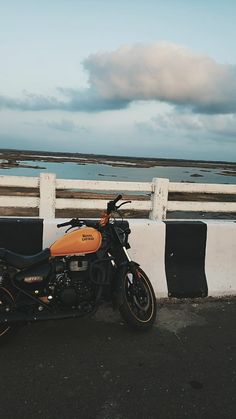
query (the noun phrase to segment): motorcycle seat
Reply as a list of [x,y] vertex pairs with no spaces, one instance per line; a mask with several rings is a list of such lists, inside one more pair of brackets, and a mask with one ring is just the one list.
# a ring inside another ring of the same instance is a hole
[[23,269],[28,268],[34,265],[39,264],[49,259],[50,255],[50,250],[47,248],[36,254],[28,256],[22,255],[11,251],[6,249],[1,248],[0,251],[0,259],[4,260],[6,263],[14,267],[19,269]]

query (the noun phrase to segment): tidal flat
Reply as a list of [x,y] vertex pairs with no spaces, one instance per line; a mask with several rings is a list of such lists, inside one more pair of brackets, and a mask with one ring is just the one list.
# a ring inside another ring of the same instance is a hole
[[103,164],[116,167],[129,167],[146,168],[158,166],[169,167],[192,167],[204,169],[217,169],[231,172],[232,171],[236,176],[236,162],[213,161],[197,160],[174,159],[141,157],[118,156],[75,153],[40,151],[19,150],[5,149],[0,149],[0,167],[14,167],[16,166],[21,167],[21,161],[50,162],[67,162],[81,164]]
[[156,158],[98,155],[90,154],[35,151],[13,150],[0,149],[0,175],[37,176],[42,172],[48,172],[55,173],[58,178],[92,180],[114,180],[140,182],[149,182],[155,177],[167,178],[173,182],[224,183],[234,184],[236,173],[236,163],[232,162],[221,162]]

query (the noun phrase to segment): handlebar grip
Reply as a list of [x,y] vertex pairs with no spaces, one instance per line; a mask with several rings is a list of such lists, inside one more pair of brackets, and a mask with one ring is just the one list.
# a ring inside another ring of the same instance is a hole
[[63,223],[60,224],[57,224],[57,228],[59,228],[65,226],[71,225],[71,221]]
[[115,204],[120,200],[122,199],[122,195],[120,194],[114,199],[113,203],[114,201],[114,205]]

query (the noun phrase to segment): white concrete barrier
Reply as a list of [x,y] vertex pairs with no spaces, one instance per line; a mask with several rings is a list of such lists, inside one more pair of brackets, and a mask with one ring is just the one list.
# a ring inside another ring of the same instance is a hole
[[146,272],[152,283],[155,293],[160,298],[164,298],[168,296],[168,293],[165,270],[165,223],[160,221],[142,220],[129,220],[131,231],[129,242],[131,246],[129,253],[133,260],[140,264],[142,269]]
[[[129,240],[131,247],[129,251],[131,258],[139,263],[150,279],[158,298],[173,297],[222,297],[236,295],[236,222],[230,221],[179,221],[161,221],[129,219],[131,233]],[[66,227],[58,229],[56,225],[68,219],[45,219],[7,218],[0,218],[0,247],[6,247],[15,252],[26,254],[32,254],[50,246],[55,240],[64,234]]]
[[236,295],[236,222],[219,222],[211,220],[206,222],[207,226],[207,243],[206,248],[205,269],[208,286],[208,295],[216,297],[214,296]]
[[[202,297],[209,296],[216,297],[236,295],[236,223],[221,221],[186,221],[174,221],[163,222],[159,221],[130,219],[131,234],[129,240],[131,247],[129,251],[131,257],[140,264],[151,280],[156,294],[159,298],[172,297]],[[66,228],[57,229],[56,224],[65,221],[65,219],[44,220],[43,247],[47,247],[64,233]]]

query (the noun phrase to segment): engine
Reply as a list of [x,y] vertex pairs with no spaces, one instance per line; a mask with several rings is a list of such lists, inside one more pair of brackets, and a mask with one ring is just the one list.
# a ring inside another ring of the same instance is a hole
[[54,301],[57,301],[60,305],[68,307],[72,307],[80,305],[81,303],[90,301],[93,297],[93,285],[90,280],[89,271],[89,267],[90,263],[89,256],[75,256],[73,257],[67,257],[67,258],[55,261],[55,266],[56,276],[53,282],[50,283],[49,287],[53,297]]

